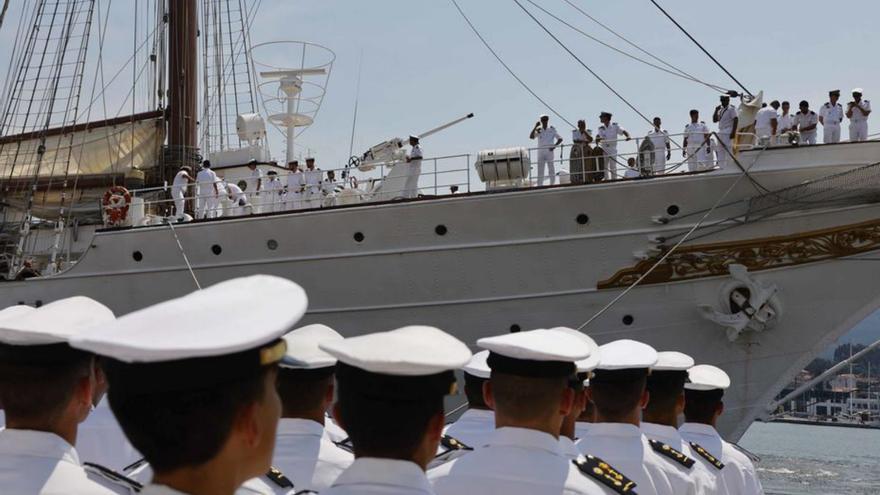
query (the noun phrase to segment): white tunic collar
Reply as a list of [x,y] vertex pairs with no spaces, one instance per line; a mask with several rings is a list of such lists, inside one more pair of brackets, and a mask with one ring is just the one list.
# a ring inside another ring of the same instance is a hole
[[679,427],[679,432],[685,432],[694,434],[705,435],[716,437],[720,438],[720,436],[715,428],[710,425],[699,423],[692,423],[686,422]]
[[494,418],[495,414],[493,410],[475,409],[467,409],[461,416],[457,421],[467,420],[484,421],[491,421],[494,425]]
[[424,471],[416,463],[409,461],[366,457],[356,458],[352,465],[340,474],[332,486],[339,486],[369,484],[378,484],[396,486],[419,491],[429,494],[433,493]]
[[641,431],[638,426],[626,423],[603,423],[593,423],[589,429],[589,435],[613,436],[625,438],[640,437],[641,435]]
[[324,436],[325,430],[324,426],[314,420],[298,418],[281,418],[278,424],[277,435],[304,435],[321,437]]
[[647,422],[642,422],[640,427],[643,433],[649,438],[663,441],[667,443],[680,440],[680,435],[677,429],[671,426],[670,426]]
[[29,456],[55,459],[81,466],[76,448],[54,433],[40,431],[20,429],[7,429],[0,431],[0,454],[13,454],[19,456]]
[[489,438],[488,443],[491,446],[506,446],[530,448],[535,448],[547,451],[557,455],[563,455],[561,444],[557,438],[547,433],[532,429],[513,427],[502,427],[495,430]]

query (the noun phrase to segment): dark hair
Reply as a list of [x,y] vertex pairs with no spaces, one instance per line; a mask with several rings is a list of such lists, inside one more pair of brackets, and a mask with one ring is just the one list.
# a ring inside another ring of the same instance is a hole
[[685,412],[686,421],[690,422],[706,424],[711,424],[717,408],[722,403],[723,391],[719,389],[704,391],[691,390],[685,389]]
[[489,380],[475,376],[468,373],[464,373],[464,390],[469,406],[479,408],[488,409],[483,396],[483,385]]
[[624,370],[608,371],[598,370],[590,382],[592,401],[595,406],[596,412],[606,420],[613,422],[630,414],[638,408],[642,395],[646,388],[647,370]]
[[799,106],[809,106],[809,103],[805,100],[804,100],[800,102]]
[[208,160],[204,160],[202,164],[203,167],[206,168],[210,168],[211,166],[211,162]]
[[496,411],[515,420],[528,421],[544,418],[549,412],[558,410],[560,400],[565,390],[568,386],[568,377],[527,377],[497,372],[493,371],[490,379]]
[[109,383],[108,401],[126,436],[134,447],[142,453],[155,472],[164,472],[189,466],[198,466],[210,460],[217,455],[230,435],[236,416],[244,407],[262,400],[266,389],[264,385],[266,376],[274,367],[261,367],[232,381],[196,390],[192,389],[160,392],[141,393],[126,384],[125,365],[112,366],[104,364]]
[[783,101],[782,104],[783,106],[788,105],[790,106],[790,102],[788,101]]
[[[72,349],[66,344],[58,344],[59,357],[64,357],[52,363],[27,363],[18,359],[0,360],[0,402],[5,410],[7,421],[12,418],[40,422],[50,422],[59,418],[72,399],[78,381],[89,375],[93,358],[92,354]],[[0,344],[4,348],[21,347]]]
[[687,379],[687,371],[655,371],[647,378],[647,389],[650,395],[650,399],[646,409],[650,411],[661,412],[669,412],[675,408],[676,402],[683,390],[684,384]]
[[350,437],[357,457],[367,456],[396,459],[411,459],[422,442],[430,420],[437,415],[443,413],[443,396],[439,394],[433,397],[427,397],[416,400],[397,400],[362,394],[355,385],[340,379],[338,383],[338,406],[342,423]]
[[689,112],[690,115],[699,114],[699,111],[696,109],[691,109]]
[[322,407],[328,389],[334,381],[333,368],[328,368],[317,370],[302,370],[283,368],[279,368],[276,385],[282,404],[284,417],[301,417],[309,414]]

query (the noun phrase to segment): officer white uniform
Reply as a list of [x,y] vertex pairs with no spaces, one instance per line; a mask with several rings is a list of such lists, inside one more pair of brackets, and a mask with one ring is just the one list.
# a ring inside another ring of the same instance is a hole
[[245,178],[246,188],[246,193],[250,196],[253,212],[257,214],[262,212],[261,205],[260,190],[261,190],[264,177],[263,171],[259,167],[255,167]]
[[777,119],[777,130],[778,128],[778,113],[772,106],[768,105],[757,112],[755,121],[756,129],[756,134],[759,139],[769,137],[773,134],[772,125],[772,120]]
[[710,152],[706,142],[710,132],[708,126],[703,122],[692,122],[687,124],[684,131],[687,142],[686,151],[687,156],[688,170],[691,172],[703,170],[708,162],[707,158]]
[[782,134],[792,131],[796,130],[796,119],[794,114],[788,113],[783,112],[780,116],[778,122],[779,135],[778,144],[786,144],[786,137],[782,136]]
[[[423,153],[420,145],[417,141],[411,148],[406,165],[407,169],[407,173],[404,187],[403,196],[409,198],[414,198],[418,196],[418,185],[421,172]],[[418,140],[419,136],[410,136],[411,139],[414,138]]]
[[[495,431],[495,416],[494,411],[487,409],[478,409],[470,408],[462,414],[459,418],[444,429],[444,434],[455,438],[470,447],[477,448],[486,445],[490,436]],[[491,371],[486,362],[489,352],[484,350],[476,353],[463,369],[464,373],[483,379],[490,379]]]
[[[314,167],[314,162],[312,169],[306,168],[303,172],[303,177],[305,188],[303,194],[303,203],[305,208],[316,208],[320,207],[321,199],[321,193],[320,186],[323,173],[320,169]],[[314,159],[307,158],[307,162]]]
[[275,212],[282,211],[283,206],[282,197],[283,186],[281,182],[278,178],[277,174],[274,170],[270,170],[267,175],[268,180],[264,181],[262,194],[263,206],[263,212]]
[[[538,186],[544,185],[545,168],[549,174],[549,179],[550,185],[554,185],[556,178],[554,156],[554,150],[558,143],[562,138],[553,125],[549,125],[546,129],[540,125],[534,135],[538,142],[537,159]],[[541,115],[539,119],[540,120],[548,116]]]
[[[699,445],[724,465],[721,471],[722,479],[729,493],[733,494],[762,495],[764,492],[753,464],[748,457],[722,438],[713,426],[700,423],[686,422],[679,427],[679,432],[684,440]],[[726,390],[730,385],[730,377],[722,370],[712,365],[697,365],[688,370],[689,380],[684,387],[689,390],[701,391]]]
[[665,174],[667,150],[667,146],[670,142],[668,130],[652,128],[650,132],[646,135],[646,139],[650,140],[654,150],[653,153],[653,175],[660,175]]
[[[858,103],[850,102],[847,107],[847,113],[851,112],[850,117],[850,124],[849,128],[850,140],[851,142],[867,140],[868,134],[868,115],[871,111],[871,106],[870,101],[862,98]],[[860,88],[855,88],[852,92],[862,95],[864,91]]]
[[225,183],[225,187],[227,194],[227,196],[231,204],[230,213],[233,216],[243,216],[249,214],[252,207],[248,200],[247,196],[238,185],[231,183]]
[[211,206],[216,203],[213,201],[218,197],[214,188],[218,179],[216,173],[209,168],[203,168],[197,173],[196,180],[196,219],[208,218]]
[[817,128],[807,131],[803,131],[802,129],[812,126],[818,126],[818,117],[816,113],[810,110],[806,113],[798,112],[794,117],[795,126],[800,132],[800,143],[812,145],[816,144],[817,136]]
[[[255,275],[225,281],[176,299],[169,300],[126,315],[114,322],[96,327],[71,339],[71,346],[113,359],[115,372],[108,374],[109,384],[108,393],[112,403],[114,390],[124,390],[130,380],[142,384],[155,375],[149,386],[160,392],[169,387],[198,390],[199,385],[216,385],[210,380],[230,380],[242,376],[253,376],[255,369],[274,365],[283,358],[287,345],[280,339],[305,313],[307,298],[302,288],[287,279],[266,275]],[[277,483],[284,480],[284,476],[271,473],[252,480],[242,480],[243,486],[237,488],[236,494],[268,494],[293,493],[293,486],[283,487]],[[141,493],[154,494],[177,494],[173,487],[148,484]],[[170,370],[177,370],[187,361],[192,372],[185,375],[172,374]],[[248,307],[249,312],[217,312],[218,308]],[[246,323],[247,332],[240,331]]]
[[[640,425],[643,434],[649,439],[659,441],[671,447],[694,461],[687,474],[697,480],[699,493],[728,494],[727,489],[721,479],[720,469],[716,468],[710,461],[693,451],[689,443],[684,440],[677,429],[673,426],[642,421]],[[694,364],[693,358],[683,353],[671,351],[658,352],[658,361],[652,369],[653,374],[661,373],[667,371],[686,373]]]
[[178,217],[182,217],[185,212],[185,198],[189,183],[189,173],[182,168],[175,176],[172,183],[172,188],[171,192],[175,207],[175,215]]
[[[545,493],[590,494],[613,493],[595,477],[605,479],[601,467],[598,473],[593,471],[599,462],[582,470],[567,456],[557,435],[529,428],[506,426],[495,430],[489,438],[487,444],[460,458],[428,472],[437,495],[472,493],[518,495]],[[557,376],[575,372],[574,362],[590,357],[590,348],[585,342],[576,337],[554,329],[541,329],[480,339],[476,345],[490,351],[488,362],[493,372],[522,376]],[[589,464],[584,458],[584,467]]]
[[209,199],[209,217],[214,218],[218,218],[224,215],[226,203],[228,202],[228,194],[225,180],[221,177],[217,176],[216,183],[217,191],[217,195]]
[[[838,102],[833,104],[829,101],[824,104],[820,109],[819,115],[823,124],[823,143],[827,144],[840,142],[840,129],[845,113],[842,105]],[[836,93],[839,97],[839,90],[834,90],[829,93]]]
[[718,166],[723,169],[732,161],[730,154],[735,150],[730,135],[735,132],[734,126],[738,115],[736,109],[733,105],[729,104],[716,109],[716,114],[718,125],[718,138],[724,146],[719,146],[718,155]]
[[[0,433],[0,492],[11,494],[68,494],[103,495],[136,493],[139,485],[128,481],[104,467],[84,465],[76,448],[54,432],[12,428],[5,428]],[[110,309],[87,297],[77,296],[56,301],[36,310],[26,311],[4,312],[0,321],[0,361],[15,364],[25,360],[31,366],[38,366],[41,359],[65,359],[70,350],[58,348],[93,326],[114,321],[114,315]]]
[[[320,348],[338,359],[346,368],[346,373],[337,375],[341,394],[346,393],[345,386],[354,387],[356,380],[367,380],[378,385],[371,396],[374,400],[382,400],[383,383],[399,383],[399,376],[408,376],[414,393],[433,394],[441,395],[451,389],[455,381],[452,371],[464,366],[472,358],[466,344],[436,328],[416,326],[355,337],[336,342],[327,342],[320,344]],[[410,460],[368,457],[360,457],[336,479],[329,489],[322,491],[321,495],[390,494],[403,495],[416,494],[422,495],[434,493],[422,468]],[[388,390],[389,394],[407,394],[406,390]],[[358,393],[352,389],[350,393]],[[441,386],[446,388],[441,392]]]
[[626,130],[621,127],[615,122],[612,122],[607,125],[602,124],[598,126],[596,135],[600,147],[604,152],[606,156],[606,169],[608,172],[608,178],[613,180],[618,178],[618,174],[617,167],[619,163],[617,158],[618,152],[618,137],[626,135]]
[[[294,482],[297,491],[308,490],[320,492],[328,488],[339,475],[354,462],[353,454],[337,446],[325,431],[324,424],[310,419],[282,417],[279,423],[273,460],[273,465]],[[312,373],[322,373],[332,374],[337,361],[333,356],[319,349],[319,343],[341,341],[344,337],[326,325],[314,324],[297,329],[284,336],[287,346],[287,352],[280,364],[281,368],[293,370],[307,370]]]
[[288,171],[286,178],[286,192],[284,195],[284,209],[289,211],[303,208],[303,196],[306,189],[306,184],[303,171],[298,169],[295,171]]
[[[614,466],[618,470],[636,483],[635,491],[640,495],[657,494],[693,494],[698,492],[695,482],[682,474],[672,460],[658,454],[637,425],[626,423],[596,422],[591,425],[585,435],[576,442],[579,450],[586,455],[591,454]],[[613,380],[615,371],[647,369],[655,365],[658,359],[657,352],[648,345],[630,340],[619,340],[600,346],[600,363],[595,374],[591,379],[591,386],[604,379]]]

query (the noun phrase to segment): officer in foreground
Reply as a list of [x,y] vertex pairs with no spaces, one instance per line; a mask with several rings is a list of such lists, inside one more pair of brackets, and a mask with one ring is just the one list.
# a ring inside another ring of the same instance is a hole
[[709,365],[698,365],[688,369],[688,381],[685,385],[685,423],[678,427],[682,437],[687,441],[698,445],[723,465],[721,471],[724,484],[731,494],[760,495],[764,493],[753,464],[750,459],[733,445],[723,440],[715,428],[717,421],[724,409],[722,399],[725,391],[731,384],[729,376],[722,369]]
[[84,421],[103,392],[103,380],[94,354],[73,348],[69,345],[70,339],[92,325],[113,322],[112,310],[87,297],[72,297],[54,302],[35,310],[9,308],[0,313],[0,396],[6,415],[6,428],[0,431],[0,493],[17,495],[56,494],[64,493],[105,495],[135,493],[140,486],[101,466],[83,464],[75,447],[79,424]]
[[678,454],[662,442],[650,442],[640,431],[640,416],[649,399],[646,389],[646,383],[650,368],[654,366],[658,359],[657,352],[646,344],[630,340],[616,340],[600,347],[600,363],[590,380],[588,396],[595,406],[596,422],[590,426],[583,438],[579,439],[577,446],[582,453],[595,455],[614,466],[637,484],[636,490],[639,495],[660,494],[680,495],[698,493],[696,482],[685,471]]
[[868,117],[872,111],[870,101],[863,98],[863,90],[855,87],[852,91],[853,100],[848,103],[846,112],[846,116],[850,119],[849,133],[851,142],[865,141],[868,137]]
[[344,340],[341,335],[325,325],[313,324],[295,330],[284,336],[287,346],[287,351],[279,366],[277,386],[282,405],[282,416],[279,422],[273,461],[273,465],[295,483],[297,491],[307,490],[322,491],[330,486],[340,474],[355,461],[352,453],[337,446],[325,432],[325,412],[330,408],[334,398],[334,379],[337,359],[318,348],[320,344]]
[[687,378],[687,370],[694,365],[694,360],[688,355],[678,352],[658,352],[658,361],[652,368],[647,381],[647,388],[649,395],[649,401],[642,415],[641,429],[646,438],[664,443],[695,462],[683,462],[689,473],[699,483],[700,493],[729,494],[721,478],[721,465],[697,445],[692,445],[683,440],[678,430],[678,418],[683,414],[685,401],[684,392],[684,385]]
[[397,330],[354,337],[337,342],[322,342],[320,348],[337,359],[338,401],[334,407],[334,416],[351,437],[355,460],[322,495],[341,495],[371,493],[420,494],[433,493],[424,471],[437,452],[444,424],[443,398],[454,391],[456,380],[453,372],[467,363],[472,355],[465,344],[436,328],[421,326],[409,326]]
[[844,116],[844,111],[842,105],[838,103],[840,95],[840,90],[836,89],[829,92],[829,102],[827,102],[821,107],[819,115],[819,121],[823,127],[823,143],[827,144],[838,143],[840,140],[841,123]]
[[444,434],[455,438],[473,448],[484,446],[495,428],[495,415],[491,408],[486,404],[483,395],[484,384],[489,380],[491,371],[486,362],[490,351],[480,351],[474,355],[470,361],[462,368],[464,377],[464,390],[468,403],[468,408],[459,418],[444,429]]
[[573,462],[566,456],[558,439],[563,419],[571,410],[574,393],[567,383],[576,373],[575,361],[589,357],[590,347],[577,337],[556,330],[541,329],[480,339],[476,345],[490,351],[487,361],[492,374],[484,389],[485,402],[495,410],[496,428],[485,446],[429,472],[436,493],[440,495],[495,494],[509,495],[547,493],[592,494],[612,493],[606,484],[619,483],[618,489],[632,489],[632,484],[624,478],[616,479],[610,467],[600,467],[601,460],[591,458],[580,463]]
[[[103,356],[109,386],[107,399],[129,441],[143,454],[154,474],[141,494],[204,494],[231,495],[248,480],[267,473],[277,490],[250,489],[249,493],[276,493],[294,488],[290,480],[270,468],[281,404],[276,389],[277,365],[286,353],[283,337],[306,311],[307,299],[304,291],[295,283],[278,277],[259,275],[222,282],[208,288],[137,311],[71,340],[72,347]],[[218,312],[217,308],[248,307],[248,312]]]

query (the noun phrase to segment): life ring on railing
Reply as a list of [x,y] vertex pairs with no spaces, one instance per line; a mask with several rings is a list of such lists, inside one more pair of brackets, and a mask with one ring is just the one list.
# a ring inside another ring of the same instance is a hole
[[113,186],[103,194],[102,207],[105,225],[110,227],[121,226],[126,220],[131,203],[132,197],[129,191],[124,186]]

